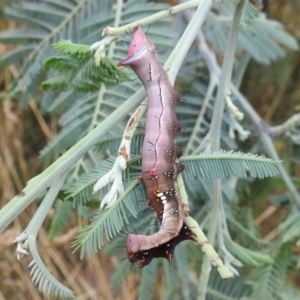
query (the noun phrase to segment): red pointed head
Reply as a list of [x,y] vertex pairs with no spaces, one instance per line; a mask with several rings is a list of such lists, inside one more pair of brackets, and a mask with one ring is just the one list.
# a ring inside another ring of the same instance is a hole
[[143,54],[150,50],[151,51],[155,49],[155,47],[153,43],[149,40],[143,31],[140,25],[137,26],[133,28],[133,35],[129,49],[127,58],[119,62],[117,65],[120,66],[132,65],[135,62],[139,60],[143,57]]

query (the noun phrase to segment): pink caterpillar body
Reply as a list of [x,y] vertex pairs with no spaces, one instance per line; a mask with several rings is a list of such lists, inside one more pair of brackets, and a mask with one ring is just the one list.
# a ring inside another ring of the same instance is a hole
[[181,203],[176,181],[178,174],[184,170],[184,165],[180,163],[176,163],[175,160],[182,155],[182,150],[176,146],[174,139],[177,132],[180,131],[180,125],[177,120],[175,109],[177,103],[180,99],[179,93],[173,88],[161,63],[159,62],[154,44],[149,40],[142,30],[140,26],[134,28],[132,40],[129,50],[128,57],[120,62],[117,66],[125,66],[129,65],[134,71],[142,82],[147,93],[148,103],[148,109],[147,113],[145,135],[142,152],[142,178],[147,190],[148,204],[154,209],[161,224],[161,227],[159,231],[150,236],[129,234],[126,245],[128,257],[131,262],[140,261],[139,266],[142,267],[150,262],[153,257],[166,257],[171,264],[175,246],[183,240],[189,239],[193,239],[194,234],[183,222]]

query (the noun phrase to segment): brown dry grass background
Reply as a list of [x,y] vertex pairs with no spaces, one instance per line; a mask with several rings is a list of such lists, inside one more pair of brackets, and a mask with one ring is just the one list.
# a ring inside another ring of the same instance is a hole
[[[0,70],[0,204],[1,208],[13,197],[21,192],[27,181],[46,167],[38,157],[38,152],[52,136],[55,120],[46,120],[40,115],[33,98],[29,107],[25,109],[20,108],[12,99],[5,98],[4,90],[8,87],[17,69],[11,69]],[[47,227],[54,212],[49,212],[48,218],[38,236],[38,248],[44,262],[58,280],[76,292],[78,300],[89,299],[105,299],[109,300],[124,299],[129,300],[136,299],[139,285],[137,275],[131,275],[127,281],[118,289],[114,289],[110,284],[109,279],[112,273],[118,266],[119,258],[109,258],[102,252],[96,254],[90,259],[80,260],[77,253],[71,254],[70,243],[78,232],[78,225],[76,215],[72,216],[66,230],[51,243],[47,242]],[[279,124],[296,111],[295,107],[300,104],[299,65],[300,57],[299,53],[295,53],[269,67],[252,64],[247,74],[243,87],[243,91],[266,120]],[[0,300],[18,299],[23,300],[38,300],[51,298],[40,294],[31,282],[27,266],[31,259],[29,255],[20,262],[16,260],[14,253],[15,249],[11,242],[27,225],[37,208],[37,204],[33,202],[4,232],[0,237]],[[300,1],[294,1],[294,5],[289,4],[285,1],[270,1],[268,14],[272,18],[282,21],[290,33],[300,40],[300,20],[297,14],[300,10]],[[262,231],[267,239],[276,239],[278,219],[284,213],[266,203],[262,208],[256,222],[262,226]],[[11,28],[16,24],[3,21],[0,16],[0,30]],[[0,45],[0,56],[11,48],[8,45]],[[299,176],[298,171],[294,170],[295,176]],[[286,146],[280,145],[283,151]]]

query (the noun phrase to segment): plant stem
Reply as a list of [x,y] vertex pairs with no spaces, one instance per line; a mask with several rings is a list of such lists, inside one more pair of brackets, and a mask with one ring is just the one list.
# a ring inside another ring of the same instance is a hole
[[[98,121],[98,114],[100,111],[103,97],[106,92],[106,86],[103,84],[101,84],[101,87],[98,96],[92,120],[90,124],[90,130],[92,130],[94,128]],[[121,20],[121,15],[123,4],[123,0],[118,0],[117,3],[117,7],[115,15],[114,24],[114,26],[119,26],[119,24]],[[113,56],[115,47],[115,43],[111,43],[109,46],[108,57],[112,58]]]
[[209,242],[207,238],[196,220],[195,220],[189,215],[189,211],[188,198],[182,176],[180,173],[177,178],[177,183],[180,187],[179,192],[180,190],[180,195],[182,207],[184,214],[184,220],[186,224],[189,228],[192,228],[197,237],[197,243],[201,245],[202,251],[206,254],[209,259],[210,263],[217,267],[217,269],[222,279],[226,280],[231,279],[232,275],[219,257],[217,253]]
[[14,243],[19,243],[24,241],[28,239],[28,238],[33,239],[35,240],[39,230],[42,224],[46,217],[49,210],[52,206],[57,196],[57,195],[61,188],[66,178],[68,172],[65,172],[65,173],[58,176],[57,177],[53,182],[44,200],[40,205],[34,216],[33,216],[25,230],[17,237],[15,238]]
[[300,208],[300,196],[291,178],[286,170],[280,161],[280,159],[272,141],[270,137],[267,133],[269,133],[269,127],[261,118],[253,108],[247,100],[236,87],[232,84],[231,88],[234,95],[239,102],[242,107],[244,111],[246,111],[252,121],[257,127],[259,131],[261,141],[268,154],[273,160],[277,161],[277,165],[280,175],[285,183],[286,186],[290,194],[291,200],[295,203],[298,208]]
[[143,25],[142,26],[151,24],[163,18],[174,15],[181,11],[191,8],[195,8],[196,7],[202,3],[206,2],[210,2],[212,1],[197,0],[193,0],[185,3],[174,6],[169,8],[169,9],[162,11],[159,12],[150,16],[125,25],[121,27],[116,28],[112,27],[107,27],[103,30],[102,35],[102,36],[107,34],[110,35],[120,35],[125,33],[129,31],[128,30],[132,31],[133,28],[139,25]]
[[[165,65],[165,69],[168,70],[168,66],[173,69],[168,72],[171,83],[174,83],[176,77],[180,67],[182,63],[185,58],[188,51],[203,23],[207,15],[211,8],[212,4],[212,0],[203,0],[198,2],[199,4],[192,18],[180,39],[177,44],[176,47],[172,53],[175,55],[170,56]],[[190,1],[188,2],[194,2]]]
[[[123,0],[117,0],[117,7],[115,15],[114,26],[117,27],[118,27],[121,21],[122,12],[123,4]],[[114,52],[115,47],[115,43],[111,43],[109,48],[108,57],[112,57]]]
[[[213,114],[210,130],[204,139],[201,146],[205,148],[210,145],[213,151],[216,151],[220,149],[220,136],[222,119],[225,103],[225,96],[230,90],[230,84],[238,36],[241,20],[247,0],[243,0],[237,4],[233,18],[226,49],[224,57],[224,63],[220,79],[220,83],[215,102],[215,108]],[[222,195],[221,180],[219,179],[214,181],[214,198],[210,224],[209,223],[208,240],[213,246],[217,232],[219,216],[224,212],[219,210],[222,199]],[[204,300],[206,295],[207,287],[210,275],[211,265],[208,257],[205,256],[202,264],[201,273],[201,279],[199,283],[198,296],[197,300]]]
[[233,17],[232,24],[223,61],[224,61],[220,78],[220,82],[215,102],[215,107],[212,118],[212,121],[209,132],[203,140],[201,145],[201,149],[206,149],[210,144],[212,150],[219,150],[220,146],[220,135],[222,119],[225,103],[225,96],[230,93],[230,88],[231,78],[238,36],[239,31],[239,27],[244,9],[244,7],[248,0],[242,0],[236,7],[235,13]]
[[[211,245],[214,245],[217,229],[218,225],[219,205],[220,201],[222,200],[221,189],[221,180],[215,180],[214,183],[214,198],[213,205],[209,227],[208,232],[208,240]],[[197,300],[205,300],[206,296],[208,282],[210,277],[211,268],[211,264],[210,260],[208,256],[204,256],[203,262],[201,268],[201,276],[199,282],[198,295]]]

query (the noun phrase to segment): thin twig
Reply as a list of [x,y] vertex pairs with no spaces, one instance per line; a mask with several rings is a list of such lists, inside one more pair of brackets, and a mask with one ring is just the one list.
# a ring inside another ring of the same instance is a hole
[[176,6],[171,7],[167,10],[161,11],[153,15],[139,20],[125,25],[121,27],[107,27],[103,30],[102,35],[102,36],[107,35],[120,35],[133,30],[133,28],[139,25],[145,26],[153,23],[163,18],[174,15],[181,11],[191,8],[194,8],[198,6],[203,1],[199,0],[193,0],[182,4],[180,4]]
[[180,188],[179,191],[183,210],[184,220],[189,228],[191,228],[197,237],[197,241],[201,246],[203,251],[207,256],[211,264],[216,267],[222,279],[227,280],[231,278],[232,276],[231,272],[227,268],[223,263],[219,256],[212,246],[209,242],[207,238],[197,222],[191,217],[189,213],[188,196],[186,192],[184,182],[181,174],[179,174],[177,178],[177,183]]
[[[219,150],[220,146],[220,139],[221,125],[225,102],[225,97],[230,90],[231,77],[235,55],[235,52],[240,25],[245,5],[247,4],[247,0],[243,0],[237,4],[233,18],[226,49],[224,57],[224,63],[221,74],[219,87],[216,98],[210,129],[203,141],[201,146],[205,148],[210,145],[213,151]],[[218,229],[218,221],[220,214],[224,214],[224,211],[220,211],[222,199],[221,179],[219,179],[214,181],[214,194],[213,209],[210,224],[209,223],[208,239],[213,246]],[[210,274],[211,266],[208,258],[205,256],[201,270],[201,279],[199,283],[198,294],[198,300],[204,300],[206,295],[206,291]]]

